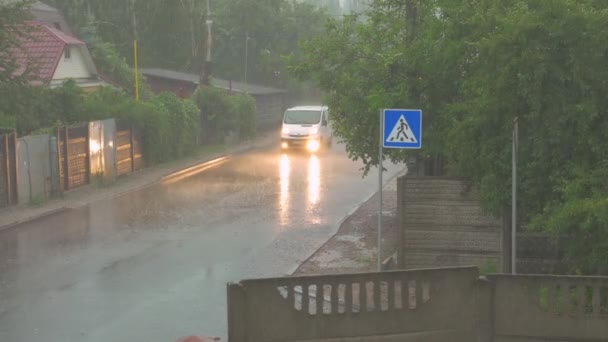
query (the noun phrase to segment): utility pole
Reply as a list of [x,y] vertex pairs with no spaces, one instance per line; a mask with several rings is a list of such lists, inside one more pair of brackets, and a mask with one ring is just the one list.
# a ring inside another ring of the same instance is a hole
[[206,51],[206,56],[205,60],[203,64],[202,71],[200,77],[200,83],[204,85],[210,85],[211,65],[212,62],[211,57],[212,35],[212,26],[213,22],[211,18],[211,9],[210,0],[207,0],[207,4],[206,23],[207,28]]
[[383,124],[384,114],[381,109],[379,117],[379,149],[378,174],[379,180],[378,203],[378,222],[377,261],[377,271],[382,273],[382,230],[383,202],[383,155],[384,133]]
[[133,45],[134,63],[134,67],[135,87],[134,91],[135,93],[135,100],[139,102],[139,76],[138,67],[137,44],[137,23],[135,13],[135,0],[131,1],[132,8],[132,12],[133,34]]
[[[206,12],[206,24],[207,28],[206,51],[206,56],[205,61],[201,63],[201,68],[199,77],[199,86],[210,86],[211,64],[211,54],[212,32],[212,27],[213,21],[212,21],[210,0],[206,0],[207,7]],[[205,108],[200,108],[200,142],[205,143],[209,141],[209,125],[208,114]]]
[[246,31],[245,44],[245,52],[244,69],[245,74],[244,77],[245,89],[245,93],[248,93],[248,45],[249,39],[250,39],[248,30]]
[[511,230],[512,235],[511,238],[511,266],[512,274],[516,274],[516,258],[517,216],[517,165],[518,143],[518,117],[513,118],[513,128],[512,155],[512,214],[511,221],[512,225]]

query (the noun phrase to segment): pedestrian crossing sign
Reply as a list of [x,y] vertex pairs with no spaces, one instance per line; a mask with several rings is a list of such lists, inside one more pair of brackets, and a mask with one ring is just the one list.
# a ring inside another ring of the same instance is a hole
[[422,111],[418,109],[413,110],[407,109],[385,109],[383,112],[383,147],[386,148],[411,149],[420,149],[422,137],[421,117]]

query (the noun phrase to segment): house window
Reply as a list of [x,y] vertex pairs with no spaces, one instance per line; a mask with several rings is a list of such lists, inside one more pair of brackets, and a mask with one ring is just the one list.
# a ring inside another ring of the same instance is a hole
[[66,46],[64,50],[64,55],[65,59],[70,59],[71,57],[71,51],[69,46]]

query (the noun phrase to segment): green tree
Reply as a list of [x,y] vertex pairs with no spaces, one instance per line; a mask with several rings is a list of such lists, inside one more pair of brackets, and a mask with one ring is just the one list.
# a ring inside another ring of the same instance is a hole
[[[137,32],[139,59],[141,65],[198,72],[206,54],[205,47],[207,32],[206,20],[207,12],[205,1],[189,0],[135,0],[131,1],[117,0],[98,1],[88,0],[54,0],[53,4],[62,9],[76,30],[85,35],[94,30],[100,41],[109,43],[130,65],[133,58],[132,44],[135,28]],[[247,32],[249,32],[247,65],[248,69],[247,81],[279,86],[287,86],[289,76],[285,69],[282,57],[299,51],[297,43],[299,39],[308,38],[321,33],[326,14],[312,5],[285,0],[228,0],[224,1],[212,1],[213,37],[213,73],[223,78],[241,80],[245,79],[245,47]]]
[[304,43],[305,58],[291,60],[291,70],[302,79],[314,79],[325,92],[332,111],[336,133],[345,139],[351,158],[362,160],[366,169],[377,164],[378,128],[378,112],[383,107],[418,107],[423,109],[424,147],[418,152],[387,151],[387,156],[394,161],[403,161],[411,154],[444,154],[449,160],[449,172],[469,179],[480,188],[483,202],[488,210],[497,213],[510,204],[511,166],[511,130],[513,117],[520,117],[519,171],[520,179],[518,204],[522,222],[534,221],[542,229],[571,233],[573,250],[569,257],[575,267],[589,274],[607,259],[604,215],[606,192],[571,195],[570,188],[576,184],[586,184],[599,177],[590,176],[603,169],[608,158],[608,145],[604,137],[608,125],[607,70],[605,66],[608,49],[603,42],[608,38],[608,3],[595,1],[555,0],[531,3],[523,0],[501,1],[472,0],[402,1],[374,1],[365,23],[354,17],[328,23],[326,34]]
[[16,121],[15,113],[22,111],[27,106],[28,94],[30,90],[28,77],[30,69],[20,70],[15,55],[19,48],[22,40],[28,37],[27,29],[24,25],[20,25],[23,21],[29,18],[28,6],[32,1],[15,1],[8,3],[0,3],[0,95],[0,126],[7,127],[16,127]]

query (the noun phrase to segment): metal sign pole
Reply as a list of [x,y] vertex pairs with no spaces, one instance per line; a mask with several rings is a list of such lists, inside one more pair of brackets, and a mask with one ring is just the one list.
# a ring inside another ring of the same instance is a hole
[[381,110],[379,115],[380,119],[379,132],[379,152],[378,175],[379,181],[378,204],[378,246],[377,250],[378,256],[378,272],[382,272],[382,255],[381,251],[382,243],[382,221],[383,195],[382,197],[383,187],[382,185],[383,181],[383,146],[384,140],[383,115],[383,111]]
[[378,256],[378,272],[382,272],[382,232],[383,180],[383,148],[410,149],[420,149],[422,146],[422,111],[419,109],[385,109],[380,111],[380,125],[378,173],[379,180],[378,203],[378,245],[377,250]]
[[516,209],[517,201],[517,164],[518,142],[518,119],[516,116],[513,121],[513,135],[512,158],[512,219],[511,217],[512,225],[512,232],[511,240],[512,238],[511,249],[511,264],[512,274],[516,274],[516,246],[517,208]]

